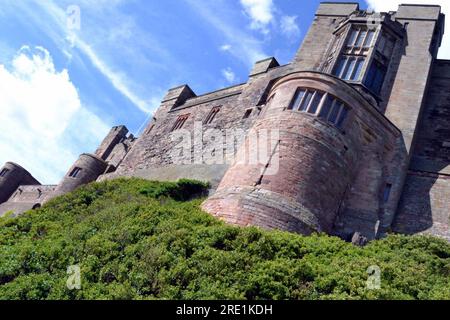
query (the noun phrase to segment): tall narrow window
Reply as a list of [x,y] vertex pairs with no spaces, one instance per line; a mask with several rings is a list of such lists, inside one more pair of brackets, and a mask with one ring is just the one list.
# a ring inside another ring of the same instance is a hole
[[340,102],[336,101],[335,102],[331,111],[329,115],[327,120],[330,122],[335,124],[337,121],[340,110],[340,109],[342,105]]
[[203,123],[206,124],[211,124],[214,120],[216,116],[219,112],[220,111],[220,107],[214,107],[210,112],[206,118],[205,119]]
[[326,120],[328,119],[328,115],[329,115],[335,101],[335,100],[331,95],[327,95],[327,96],[322,106],[319,116],[320,117]]
[[369,30],[367,34],[366,38],[364,42],[364,47],[370,47],[372,45],[375,33],[375,31],[373,30]]
[[314,93],[315,92],[311,91],[308,90],[304,97],[302,102],[299,107],[300,112],[301,111],[305,111],[307,110],[310,103],[313,97]]
[[252,109],[247,109],[243,117],[243,119],[247,119],[251,116],[252,112]]
[[189,114],[185,115],[182,115],[178,117],[174,125],[171,130],[172,132],[178,130],[182,128],[189,117]]
[[75,167],[71,172],[69,175],[69,177],[76,178],[82,170],[81,168],[77,167]]
[[386,69],[382,64],[375,60],[374,60],[369,70],[365,83],[366,86],[375,93],[378,94],[380,93],[383,85],[386,73]]
[[295,97],[292,101],[288,108],[290,110],[298,110],[301,103],[305,94],[306,94],[306,90],[302,89],[298,89],[295,95]]
[[342,104],[342,107],[336,123],[336,125],[338,128],[342,128],[345,120],[349,111],[349,108],[344,104]]
[[363,44],[367,34],[367,31],[365,30],[361,30],[359,34],[358,38],[355,44],[356,47],[362,47]]
[[320,103],[321,103],[323,97],[323,93],[319,92],[315,92],[314,96],[311,102],[308,112],[314,114],[316,114],[317,111]]
[[0,177],[2,177],[6,176],[6,174],[10,171],[8,169],[4,168],[0,173]]
[[392,188],[392,184],[386,184],[383,195],[383,199],[384,203],[387,203],[389,200]]
[[347,46],[354,46],[354,45],[356,41],[358,36],[359,30],[355,29],[352,29],[348,42],[347,41]]

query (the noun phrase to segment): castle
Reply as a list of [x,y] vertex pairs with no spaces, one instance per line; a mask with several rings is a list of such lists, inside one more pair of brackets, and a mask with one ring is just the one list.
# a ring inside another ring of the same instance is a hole
[[[343,3],[322,2],[304,42],[291,63],[281,66],[274,57],[255,63],[246,83],[198,96],[186,85],[170,89],[144,132],[136,139],[124,126],[114,127],[94,154],[82,154],[58,186],[43,186],[21,166],[8,162],[0,171],[0,215],[12,211],[16,214],[39,207],[48,200],[92,181],[132,176],[155,180],[173,180],[191,178],[210,182],[211,192],[202,209],[230,223],[245,226],[250,225],[301,233],[323,232],[354,241],[377,239],[391,232],[407,234],[428,233],[450,240],[450,61],[436,59],[443,35],[445,18],[439,6],[401,4],[396,12],[380,13],[360,10],[358,3]],[[264,149],[268,155],[249,162],[256,149]]]

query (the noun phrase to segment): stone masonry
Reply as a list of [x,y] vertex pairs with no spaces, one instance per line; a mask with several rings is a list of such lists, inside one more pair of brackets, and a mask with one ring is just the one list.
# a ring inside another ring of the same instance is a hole
[[244,226],[252,225],[307,234],[323,232],[359,243],[385,236],[389,232],[410,234],[429,233],[450,240],[450,61],[436,59],[443,35],[445,17],[439,6],[401,4],[396,12],[379,13],[360,10],[358,3],[322,2],[319,7],[310,29],[292,62],[281,66],[274,57],[257,62],[245,83],[198,96],[187,84],[170,89],[143,133],[136,139],[125,126],[114,127],[94,154],[82,154],[57,186],[42,186],[24,168],[8,162],[0,171],[0,215],[10,212],[17,214],[37,208],[54,197],[71,191],[86,183],[119,177],[139,177],[155,180],[175,180],[186,178],[208,181],[211,186],[210,196],[203,204],[203,210],[229,223]]

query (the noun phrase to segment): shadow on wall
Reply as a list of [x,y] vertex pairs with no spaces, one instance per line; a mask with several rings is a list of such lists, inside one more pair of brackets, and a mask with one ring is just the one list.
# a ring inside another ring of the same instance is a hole
[[[450,177],[446,176],[439,178],[439,174],[416,171],[410,171],[407,178],[396,218],[393,225],[393,231],[410,235],[428,231],[434,234],[450,238],[448,227],[449,223],[448,204],[449,200],[448,195],[450,192]],[[436,173],[446,168],[450,163],[434,168]]]

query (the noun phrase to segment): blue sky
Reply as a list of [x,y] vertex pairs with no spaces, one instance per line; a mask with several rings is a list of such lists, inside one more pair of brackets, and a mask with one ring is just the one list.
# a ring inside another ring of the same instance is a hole
[[[198,94],[246,81],[251,67],[256,60],[274,55],[282,65],[293,58],[312,20],[319,1],[315,0],[141,0],[1,0],[0,15],[0,106],[2,113],[0,120],[0,162],[13,161],[23,165],[43,183],[57,183],[81,152],[93,152],[112,125],[124,124],[134,133],[138,133],[169,88],[186,83]],[[371,0],[372,5],[381,9],[394,5],[396,1]],[[361,6],[366,7],[365,1],[361,1]]]

